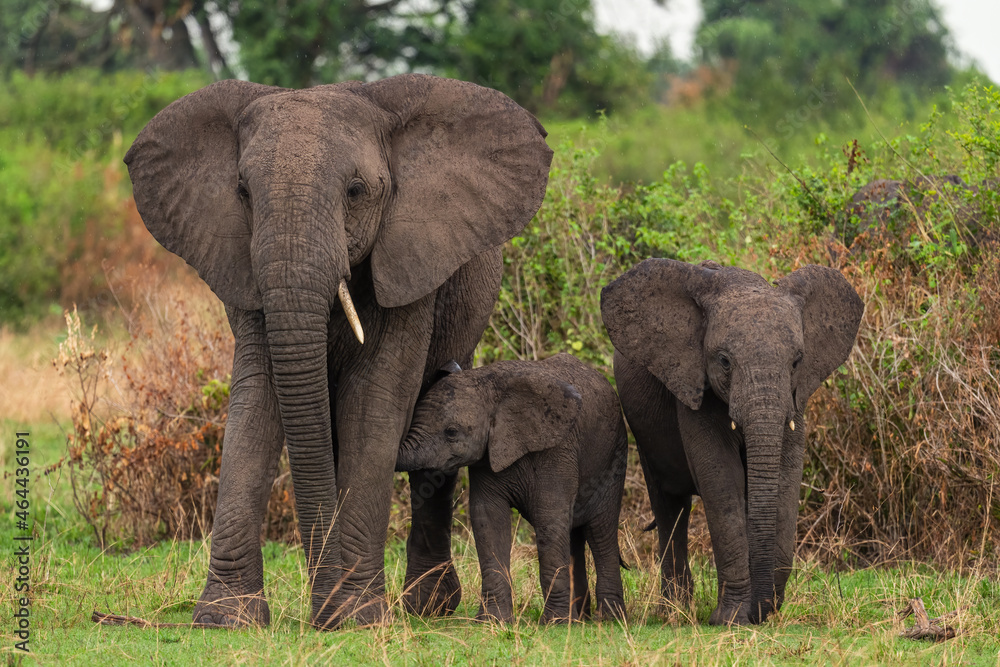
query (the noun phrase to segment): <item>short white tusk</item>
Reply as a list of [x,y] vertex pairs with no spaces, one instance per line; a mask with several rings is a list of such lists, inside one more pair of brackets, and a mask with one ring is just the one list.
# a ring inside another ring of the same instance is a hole
[[735,431],[737,427],[736,426],[735,421],[731,421],[731,429]]
[[795,429],[795,425],[794,420],[790,420],[789,424],[791,431],[794,431]]
[[345,280],[342,279],[338,288],[338,297],[344,310],[346,316],[357,338],[362,345],[364,342],[364,333]]

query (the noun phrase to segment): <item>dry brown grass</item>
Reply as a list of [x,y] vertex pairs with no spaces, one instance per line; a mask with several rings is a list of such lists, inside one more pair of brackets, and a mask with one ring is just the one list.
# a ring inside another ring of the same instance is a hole
[[[67,333],[55,363],[71,389],[73,432],[69,437],[69,462],[75,502],[102,546],[122,542],[143,545],[162,538],[190,539],[209,534],[215,509],[234,343],[221,305],[202,284],[185,279],[165,281],[162,272],[152,270],[126,284],[128,293],[115,292],[118,302],[133,304],[119,310],[126,334],[121,341],[101,342],[75,311],[66,315]],[[269,518],[267,538],[289,539],[294,525],[289,481],[285,475],[274,485],[278,511]]]
[[70,393],[51,363],[58,349],[58,343],[51,335],[53,328],[50,322],[37,324],[27,332],[15,332],[6,327],[0,329],[0,377],[5,378],[0,388],[0,416],[19,423],[37,423],[54,419],[59,422],[66,422],[70,416]]
[[806,494],[799,524],[804,549],[817,551],[825,559],[850,558],[857,564],[926,558],[962,570],[984,563],[996,568],[1000,545],[1000,484],[1000,281],[1000,249],[995,245],[984,247],[974,264],[958,265],[951,271],[935,272],[898,261],[888,247],[862,248],[861,260],[844,269],[867,305],[854,353],[843,374],[838,374],[817,393],[809,407],[810,435],[806,483],[817,492]]
[[[926,558],[959,570],[986,565],[995,568],[1000,547],[1000,489],[996,488],[1000,454],[1000,249],[986,245],[934,267],[917,262],[892,241],[860,236],[849,254],[843,247],[834,259],[865,301],[865,316],[851,360],[822,386],[810,403],[807,421],[808,450],[799,523],[800,555],[830,564],[863,565]],[[88,505],[92,520],[96,510],[131,519],[115,528],[115,535],[144,542],[160,536],[198,536],[209,530],[214,509],[219,448],[224,426],[232,341],[216,301],[211,309],[181,290],[162,289],[134,279],[126,323],[131,338],[124,351],[109,356],[99,374],[118,392],[112,399],[76,413],[77,464],[87,461],[85,452],[99,452],[101,491]],[[481,361],[508,356],[543,357],[570,350],[609,373],[612,350],[596,316],[600,285],[632,258],[632,251],[609,257],[607,239],[620,235],[608,218],[609,204],[593,205],[593,192],[558,182],[541,230],[549,256],[529,258],[532,240],[511,249],[505,295],[478,354]],[[797,226],[775,224],[766,244],[748,245],[738,260],[773,279],[806,262],[831,262],[826,239],[802,234]],[[655,565],[655,535],[641,530],[652,518],[640,468],[633,448],[623,497],[623,540],[628,560]],[[296,540],[290,480],[283,462],[267,516],[266,537]],[[409,519],[409,491],[401,475],[394,490],[391,535],[404,535]],[[710,554],[710,542],[701,506],[696,503],[690,530],[693,553]],[[572,257],[572,271],[557,281],[558,257]],[[468,515],[465,482],[455,513],[460,522]],[[575,221],[571,233],[556,234],[568,218]],[[767,204],[780,217],[781,202]]]

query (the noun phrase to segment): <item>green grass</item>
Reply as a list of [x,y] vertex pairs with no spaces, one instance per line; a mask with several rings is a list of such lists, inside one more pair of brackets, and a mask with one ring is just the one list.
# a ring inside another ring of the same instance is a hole
[[[761,627],[717,628],[705,625],[715,597],[714,572],[706,558],[696,561],[696,609],[661,613],[655,564],[628,549],[627,528],[622,540],[633,569],[623,572],[629,609],[628,623],[596,622],[557,627],[538,626],[542,603],[530,540],[519,539],[514,546],[514,584],[518,621],[510,627],[474,623],[479,583],[474,547],[466,535],[456,536],[455,551],[465,597],[454,618],[426,620],[405,614],[399,604],[405,566],[403,542],[390,542],[386,558],[388,592],[396,615],[391,625],[377,628],[347,628],[328,634],[307,627],[308,595],[301,548],[274,543],[265,545],[266,588],[273,616],[269,628],[234,631],[105,627],[91,623],[93,609],[166,622],[188,622],[203,583],[208,561],[209,542],[176,542],[128,552],[100,551],[73,508],[65,470],[42,476],[40,468],[58,459],[63,450],[61,431],[57,426],[40,424],[27,427],[32,433],[32,507],[37,529],[32,558],[32,660],[40,664],[293,664],[386,662],[396,664],[822,664],[1000,664],[1000,583],[981,576],[960,576],[918,564],[838,573],[826,572],[813,563],[798,563],[782,613]],[[937,644],[900,639],[895,614],[913,596],[921,596],[932,616],[967,606],[962,618],[963,633],[953,640]],[[13,470],[9,435],[25,426],[4,422],[4,471]],[[11,484],[5,483],[2,499],[7,535],[13,527]],[[13,568],[5,568],[0,590],[13,591]],[[12,612],[12,592],[4,595],[5,618]],[[13,660],[13,642],[9,634],[2,650]]]

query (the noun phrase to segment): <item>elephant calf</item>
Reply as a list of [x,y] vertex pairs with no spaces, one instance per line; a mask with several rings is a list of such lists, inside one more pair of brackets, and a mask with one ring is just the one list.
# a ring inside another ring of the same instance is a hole
[[627,457],[627,437],[617,396],[605,377],[568,354],[561,354],[540,362],[506,361],[476,369],[453,372],[436,382],[417,404],[409,433],[402,444],[395,469],[403,471],[426,469],[452,470],[469,465],[471,519],[482,572],[482,602],[477,619],[514,620],[510,570],[511,534],[510,507],[516,508],[536,529],[541,586],[545,600],[543,622],[562,622],[589,617],[590,603],[584,556],[584,542],[590,545],[597,573],[596,596],[600,614],[623,618],[624,610],[618,539],[618,524]]
[[792,562],[805,446],[803,415],[809,396],[850,355],[863,312],[863,303],[849,282],[836,269],[807,265],[772,284],[753,272],[709,262],[696,265],[665,259],[647,259],[604,288],[602,295],[602,316],[615,350],[614,370],[624,412],[635,437],[659,534],[664,595],[678,602],[689,602],[693,587],[687,559],[687,529],[693,493],[702,496],[718,572],[718,603],[709,620],[712,624],[760,622],[781,605]]

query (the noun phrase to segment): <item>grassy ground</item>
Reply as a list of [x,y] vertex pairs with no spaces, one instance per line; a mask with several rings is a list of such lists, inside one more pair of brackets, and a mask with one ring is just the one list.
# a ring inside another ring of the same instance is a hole
[[[42,422],[29,426],[8,421],[3,423],[4,471],[13,471],[13,431],[30,429],[33,452],[31,498],[36,537],[32,554],[31,661],[41,664],[306,664],[329,662],[415,664],[859,664],[1000,664],[1000,583],[981,576],[958,576],[917,565],[834,573],[807,562],[798,563],[783,612],[767,624],[753,628],[715,628],[705,625],[715,597],[714,571],[706,559],[696,563],[696,602],[693,612],[658,610],[656,566],[625,548],[633,569],[623,572],[629,609],[628,623],[592,623],[542,628],[537,623],[542,604],[531,540],[520,530],[513,560],[518,622],[508,628],[469,621],[477,610],[478,570],[473,546],[465,533],[456,537],[455,550],[466,597],[454,618],[429,620],[408,616],[396,603],[394,623],[387,627],[319,633],[306,626],[308,599],[301,548],[275,543],[265,545],[266,585],[272,611],[270,628],[230,632],[194,630],[104,627],[93,624],[89,616],[94,609],[165,622],[187,622],[204,580],[209,548],[207,541],[166,543],[136,552],[100,552],[75,512],[66,473],[42,474],[42,467],[58,459],[63,450],[61,428]],[[921,596],[932,616],[963,607],[960,636],[939,644],[900,639],[896,613],[913,596]],[[386,562],[389,596],[398,602],[405,565],[401,541],[390,542]],[[13,486],[5,481],[2,502],[6,535],[13,533]],[[14,567],[4,568],[0,590],[13,591]],[[9,632],[2,650],[9,662],[17,659]],[[5,618],[13,612],[13,593],[4,595]]]

